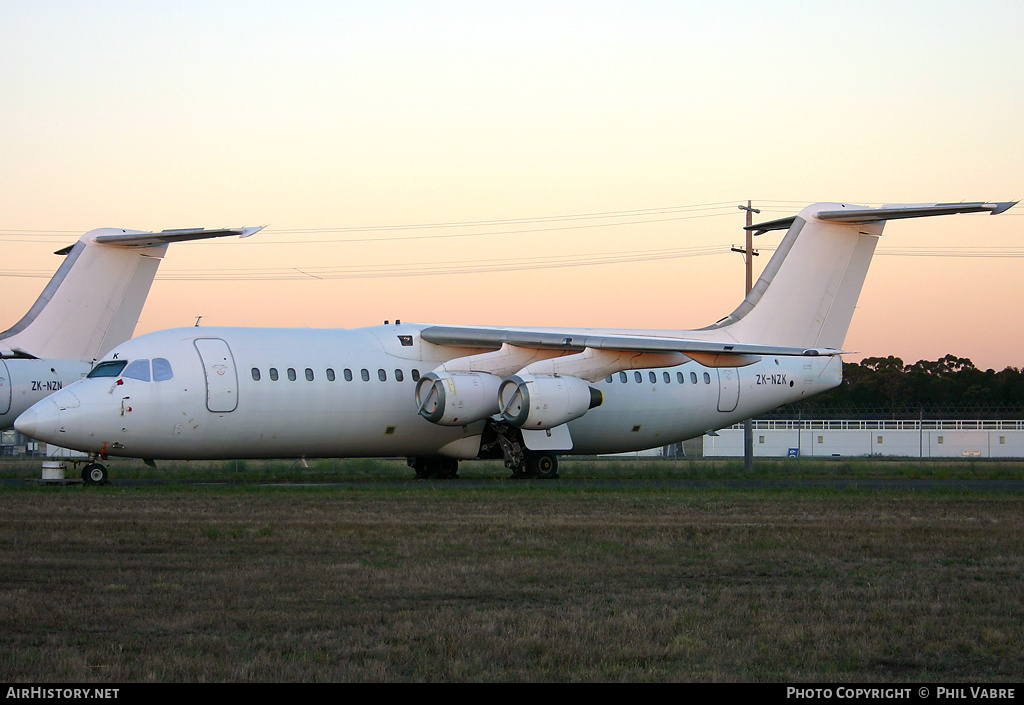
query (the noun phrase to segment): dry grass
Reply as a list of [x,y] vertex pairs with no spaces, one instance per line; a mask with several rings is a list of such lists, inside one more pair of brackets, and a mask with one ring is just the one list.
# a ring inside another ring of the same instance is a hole
[[[1024,480],[1024,459],[935,459],[927,460],[880,458],[758,458],[752,472],[745,470],[743,459],[629,458],[582,459],[569,456],[559,460],[560,473],[564,479],[738,479],[761,478],[842,479],[983,479]],[[113,458],[106,462],[113,481],[133,479],[246,481],[251,482],[286,481],[326,482],[355,480],[412,479],[413,473],[404,459],[336,459],[201,461],[157,461],[157,468],[148,467],[138,460]],[[458,472],[461,478],[499,480],[509,478],[510,472],[501,461],[474,461],[461,462]],[[37,480],[41,474],[41,458],[4,459],[0,460],[0,478]],[[77,477],[81,469],[68,463],[67,478]]]
[[832,491],[578,490],[569,483],[526,484],[487,489],[452,484],[383,489],[198,489],[46,488],[0,491],[0,674],[10,682],[272,681],[1020,681],[1024,676],[1024,495]]

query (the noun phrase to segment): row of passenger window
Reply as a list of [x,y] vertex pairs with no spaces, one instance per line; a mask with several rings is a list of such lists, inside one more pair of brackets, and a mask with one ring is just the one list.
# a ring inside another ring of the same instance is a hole
[[[299,378],[295,368],[286,368],[285,375],[289,381],[295,381]],[[273,367],[268,369],[268,376],[271,381],[277,381],[281,378],[278,369]],[[312,368],[305,368],[303,374],[306,381],[315,381],[316,375]],[[345,381],[354,381],[354,375],[352,369],[346,368],[342,370],[342,375]],[[337,377],[334,368],[327,368],[325,372],[326,379],[331,382],[336,381]],[[372,375],[368,369],[364,368],[359,371],[360,380],[365,381],[370,381]],[[254,366],[251,370],[252,379],[259,382],[262,378],[262,371]],[[384,382],[388,380],[388,371],[379,368],[376,375],[379,381]],[[405,373],[400,369],[394,369],[393,378],[399,382],[404,381]],[[676,382],[680,384],[686,384],[686,378],[683,372],[677,371],[675,375]],[[663,382],[667,384],[671,383],[673,378],[670,372],[663,370],[662,375]],[[648,378],[650,383],[658,383],[658,377],[655,371],[648,371]],[[629,380],[627,372],[618,372],[619,381],[626,384]],[[643,374],[639,371],[634,371],[633,375],[636,383],[643,383]],[[410,374],[412,381],[418,381],[421,373],[416,369],[412,369]],[[697,384],[699,380],[696,372],[690,371],[689,378],[691,383]],[[711,383],[711,378],[708,372],[703,372],[703,381],[706,385]],[[606,383],[613,383],[614,376],[610,375],[605,379]]]
[[[295,368],[286,368],[284,372],[286,378],[290,381],[295,381],[299,378]],[[267,370],[269,380],[278,381],[281,377],[277,368],[272,367]],[[304,368],[303,377],[308,381],[316,380],[316,374],[312,368]],[[333,368],[326,368],[325,375],[327,381],[333,382],[337,380],[337,374]],[[352,369],[346,368],[342,370],[342,376],[345,381],[354,381],[354,375]],[[392,378],[399,382],[405,381],[405,373],[400,369],[394,369]],[[362,381],[370,381],[372,375],[368,369],[364,368],[359,371],[359,376]],[[259,368],[253,367],[251,370],[252,380],[261,381],[263,374]],[[383,369],[378,369],[376,375],[379,381],[386,382],[389,376],[387,371]],[[421,373],[416,369],[412,369],[410,376],[412,381],[418,381]]]
[[[678,384],[686,384],[686,377],[682,371],[675,372],[675,379]],[[663,370],[662,375],[663,382],[667,384],[671,383],[673,378],[671,373]],[[648,371],[648,378],[650,383],[658,383],[658,374],[653,371]],[[627,383],[629,379],[627,372],[621,370],[618,374],[620,382]],[[633,376],[636,383],[643,383],[643,374],[639,371],[634,371]],[[689,376],[690,382],[694,384],[698,384],[698,374],[694,371],[690,371]],[[703,381],[706,385],[711,383],[711,375],[707,372],[703,372]],[[604,382],[608,383],[612,383],[614,379],[614,375],[609,375]]]

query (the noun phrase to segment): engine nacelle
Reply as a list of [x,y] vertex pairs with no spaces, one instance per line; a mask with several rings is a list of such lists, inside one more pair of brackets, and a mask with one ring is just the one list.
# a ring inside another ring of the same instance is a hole
[[527,430],[542,430],[555,427],[582,416],[590,409],[600,405],[603,401],[602,393],[588,384],[585,380],[571,376],[522,374],[509,377],[502,382],[498,392],[498,398],[502,417],[511,424]]
[[422,376],[416,386],[415,395],[420,415],[432,422],[440,425],[453,426],[463,425],[486,418],[499,412],[497,394],[501,379],[489,373],[449,372],[437,373],[431,372]]

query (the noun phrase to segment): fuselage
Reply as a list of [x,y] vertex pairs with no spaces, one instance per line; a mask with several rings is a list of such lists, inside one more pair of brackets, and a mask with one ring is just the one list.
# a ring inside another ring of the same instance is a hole
[[45,397],[85,377],[92,368],[92,361],[53,359],[9,358],[0,360],[0,429],[11,428],[20,414]]
[[[98,364],[90,377],[58,390],[23,414],[17,425],[21,432],[57,445],[100,455],[161,459],[414,456],[477,457],[487,419],[475,419],[463,425],[437,425],[420,414],[413,392],[420,377],[447,362],[482,352],[476,349],[431,344],[420,337],[421,324],[399,324],[357,329],[181,328],[144,335],[119,345]],[[559,448],[559,454],[617,453],[666,445],[690,438],[839,385],[842,366],[839,356],[807,357],[764,357],[744,367],[706,367],[692,360],[672,367],[619,371],[591,383],[603,401],[567,424],[572,448]]]

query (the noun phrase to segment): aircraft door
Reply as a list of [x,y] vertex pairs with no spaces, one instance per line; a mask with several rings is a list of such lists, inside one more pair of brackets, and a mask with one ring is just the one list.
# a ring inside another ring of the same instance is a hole
[[10,375],[6,365],[1,359],[0,362],[0,415],[7,414],[10,410],[12,398],[12,384]]
[[731,412],[735,410],[738,404],[740,390],[739,381],[739,376],[737,368],[725,367],[727,368],[717,368],[719,383],[719,391],[718,410],[722,412]]
[[194,342],[204,368],[207,396],[207,409],[212,412],[230,412],[237,409],[238,382],[236,369],[231,351],[224,340],[216,338],[198,338]]

